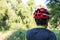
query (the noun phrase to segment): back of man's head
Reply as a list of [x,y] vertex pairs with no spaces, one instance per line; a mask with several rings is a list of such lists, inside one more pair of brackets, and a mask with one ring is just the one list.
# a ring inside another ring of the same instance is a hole
[[48,23],[49,15],[49,11],[48,13],[47,9],[43,8],[38,8],[34,13],[34,17],[35,21],[38,26],[41,25],[47,25]]

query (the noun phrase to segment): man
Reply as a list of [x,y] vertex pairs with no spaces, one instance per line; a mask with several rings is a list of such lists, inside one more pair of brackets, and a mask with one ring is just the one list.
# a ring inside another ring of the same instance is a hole
[[34,18],[37,25],[38,26],[34,28],[27,31],[26,36],[27,40],[56,40],[56,37],[54,33],[47,29],[46,29],[48,25],[49,15],[48,11],[44,8],[38,8],[34,13]]

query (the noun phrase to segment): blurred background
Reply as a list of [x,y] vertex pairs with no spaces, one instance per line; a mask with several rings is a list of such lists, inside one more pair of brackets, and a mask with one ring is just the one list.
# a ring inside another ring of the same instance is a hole
[[35,27],[36,26],[35,22],[33,18],[33,14],[34,12],[37,8],[41,8],[41,7],[45,8],[49,11],[50,15],[49,24],[48,22],[49,26],[48,24],[48,29],[52,31],[56,34],[57,40],[60,40],[60,0],[0,0],[0,40],[26,40],[25,36],[26,37],[25,33],[26,35],[26,31],[30,29]]

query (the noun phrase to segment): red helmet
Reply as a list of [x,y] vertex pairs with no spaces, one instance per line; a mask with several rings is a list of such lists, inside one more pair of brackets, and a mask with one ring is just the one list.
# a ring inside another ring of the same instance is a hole
[[48,9],[42,8],[38,8],[34,13],[34,18],[41,18],[48,19],[49,18],[49,14],[47,10]]

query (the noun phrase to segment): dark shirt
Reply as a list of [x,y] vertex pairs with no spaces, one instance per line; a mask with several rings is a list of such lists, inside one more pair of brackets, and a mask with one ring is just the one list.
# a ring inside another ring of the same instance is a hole
[[43,28],[33,28],[35,29],[28,30],[26,34],[26,36],[27,40],[56,40],[56,37],[54,33],[47,29]]

